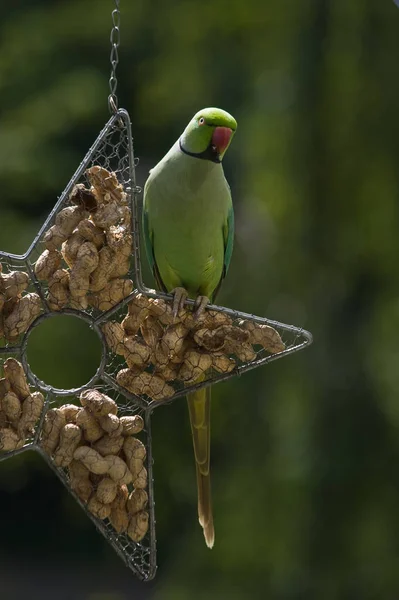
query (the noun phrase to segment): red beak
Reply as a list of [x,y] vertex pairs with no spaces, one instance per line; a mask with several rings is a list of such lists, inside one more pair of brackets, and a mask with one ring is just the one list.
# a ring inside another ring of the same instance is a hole
[[212,145],[215,146],[219,154],[222,154],[229,144],[232,133],[231,129],[227,127],[222,127],[220,126],[215,128],[212,138]]

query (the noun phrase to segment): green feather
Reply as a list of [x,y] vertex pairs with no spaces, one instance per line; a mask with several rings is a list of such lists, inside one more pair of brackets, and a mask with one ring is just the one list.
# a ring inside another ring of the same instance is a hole
[[[180,138],[161,161],[151,171],[144,190],[143,227],[146,252],[158,286],[162,290],[171,292],[176,287],[184,287],[192,299],[202,294],[213,301],[228,270],[233,249],[234,227],[234,216],[230,190],[220,162],[230,142],[217,148],[212,140],[215,127],[229,127],[233,134],[237,125],[233,117],[224,111],[212,108],[202,110],[192,119]],[[198,512],[207,545],[213,547],[214,537],[210,484],[210,388],[205,388],[188,395],[188,401],[196,464],[198,491]],[[216,151],[218,160],[213,160]]]
[[150,233],[149,224],[148,211],[144,206],[143,211],[143,217],[142,219],[143,229],[145,248],[148,260],[152,271],[154,270],[155,263],[155,259],[153,249],[153,237],[151,231]]
[[224,265],[225,273],[226,274],[228,270],[230,263],[232,255],[234,238],[234,214],[233,209],[231,206],[223,233],[224,233],[225,249]]

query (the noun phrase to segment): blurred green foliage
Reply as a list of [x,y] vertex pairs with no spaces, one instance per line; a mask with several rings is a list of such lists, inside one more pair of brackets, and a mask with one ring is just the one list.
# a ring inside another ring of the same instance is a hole
[[[87,383],[89,379],[95,375],[102,357],[102,345],[96,332],[91,329],[87,323],[72,316],[60,315],[55,313],[53,317],[43,321],[31,331],[27,346],[27,358],[32,372],[41,380],[58,389],[70,389],[77,388]],[[43,340],[50,339],[54,340],[49,344],[44,344]]]
[[[122,41],[118,73],[120,103],[131,113],[136,152],[141,159],[138,175],[140,184],[199,108],[215,104],[234,114],[240,126],[224,162],[236,209],[236,243],[231,268],[219,300],[228,306],[305,327],[315,335],[313,348],[214,388],[212,448],[216,547],[207,551],[197,521],[193,458],[184,399],[157,410],[154,416],[155,489],[160,570],[154,585],[137,585],[135,595],[163,600],[253,599],[294,600],[393,600],[399,597],[399,281],[397,270],[399,250],[399,76],[399,11],[391,0],[167,0],[122,1]],[[111,0],[20,0],[2,4],[0,31],[0,248],[22,253],[108,117],[106,110]],[[12,564],[23,559],[46,569],[77,564],[117,573],[103,598],[119,598],[120,580],[130,576],[39,459],[28,456],[0,465],[0,559]],[[78,573],[66,566],[62,584],[72,586],[71,599],[102,597],[81,592]],[[82,359],[71,353],[70,373],[82,372]],[[43,334],[42,344],[53,344],[55,333]],[[42,598],[40,585],[29,592],[31,598]],[[54,372],[65,369],[63,364],[53,364]]]

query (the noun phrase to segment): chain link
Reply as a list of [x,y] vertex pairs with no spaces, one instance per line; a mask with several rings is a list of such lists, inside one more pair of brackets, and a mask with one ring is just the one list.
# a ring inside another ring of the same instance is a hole
[[113,25],[110,36],[111,50],[110,57],[111,69],[111,73],[109,81],[109,86],[110,92],[108,100],[109,109],[112,115],[118,111],[117,85],[118,83],[116,75],[116,69],[119,62],[119,57],[118,50],[120,43],[120,7],[119,9],[120,0],[114,0],[116,8],[112,12],[112,21]]

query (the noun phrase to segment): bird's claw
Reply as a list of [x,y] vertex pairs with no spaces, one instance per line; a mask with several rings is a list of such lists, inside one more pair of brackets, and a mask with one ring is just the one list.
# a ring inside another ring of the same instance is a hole
[[174,295],[173,302],[173,316],[175,320],[177,316],[181,309],[183,309],[186,300],[188,296],[188,295],[187,291],[183,288],[182,287],[178,287],[173,289],[171,293]]
[[194,319],[197,321],[204,312],[206,307],[209,303],[210,301],[208,297],[199,295],[196,299],[194,306]]

